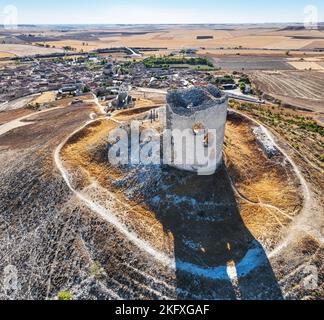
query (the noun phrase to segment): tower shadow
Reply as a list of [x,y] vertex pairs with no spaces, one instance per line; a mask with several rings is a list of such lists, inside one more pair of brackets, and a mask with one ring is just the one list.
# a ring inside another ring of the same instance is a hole
[[178,299],[187,299],[192,300],[201,299],[211,300],[215,299],[228,300],[238,299],[249,300],[282,300],[283,296],[269,261],[261,245],[253,236],[244,224],[235,197],[225,166],[222,166],[213,176],[198,176],[194,173],[184,172],[168,167],[163,168],[163,174],[158,189],[151,198],[147,199],[147,204],[162,224],[165,232],[172,233],[174,240],[174,251],[176,262],[177,294]]

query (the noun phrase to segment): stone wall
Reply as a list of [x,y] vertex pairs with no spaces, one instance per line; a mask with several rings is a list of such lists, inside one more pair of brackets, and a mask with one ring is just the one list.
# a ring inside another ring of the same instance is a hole
[[[216,140],[210,139],[214,141],[208,141],[209,147],[208,149],[205,145],[205,151],[210,148],[209,157],[209,165],[199,165],[184,163],[177,163],[176,159],[180,157],[176,153],[175,141],[173,137],[171,144],[173,159],[171,165],[179,169],[189,171],[197,172],[201,174],[212,174],[222,162],[223,144],[224,143],[225,129],[227,115],[228,97],[225,95],[214,101],[213,105],[206,109],[194,111],[190,114],[181,114],[174,112],[173,108],[168,104],[166,108],[166,128],[173,131],[178,130],[189,133],[193,138],[197,136],[198,131],[199,131],[199,134],[206,135],[208,131],[213,132],[215,129],[216,136]],[[185,151],[183,150],[183,160],[185,157]],[[196,126],[200,129],[198,130],[193,130]],[[192,149],[192,147],[187,145],[186,148]]]

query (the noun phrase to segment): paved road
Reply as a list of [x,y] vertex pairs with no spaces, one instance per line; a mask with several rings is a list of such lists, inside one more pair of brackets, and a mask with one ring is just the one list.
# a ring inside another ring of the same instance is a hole
[[[257,98],[252,97],[247,95],[242,94],[242,95],[232,93],[232,92],[228,93],[227,93],[229,97],[236,100],[245,101],[253,103],[256,103],[261,104],[266,102],[264,100],[260,100]],[[165,94],[167,94],[167,90],[165,89],[160,89],[142,88],[137,88],[137,90],[138,92],[147,93]]]
[[256,98],[251,97],[246,95],[239,95],[231,93],[228,93],[229,98],[231,98],[237,100],[249,102],[254,103],[260,104],[264,104],[265,102],[264,100],[260,100]]
[[144,93],[151,93],[162,94],[166,95],[168,93],[167,89],[160,89],[144,88],[136,88],[136,91]]
[[125,48],[130,51],[132,54],[131,56],[134,57],[141,57],[141,55],[137,53],[132,49],[128,47]]

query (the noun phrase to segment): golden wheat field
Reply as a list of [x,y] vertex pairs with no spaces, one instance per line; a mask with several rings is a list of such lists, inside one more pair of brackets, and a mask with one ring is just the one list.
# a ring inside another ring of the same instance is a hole
[[294,50],[311,49],[324,46],[323,32],[316,30],[287,30],[260,28],[251,28],[245,27],[225,30],[215,29],[212,27],[200,28],[188,27],[178,28],[166,26],[164,29],[137,29],[133,27],[125,30],[125,33],[112,29],[107,32],[103,30],[94,30],[93,34],[97,37],[86,39],[81,31],[77,34],[74,32],[66,33],[65,39],[61,39],[59,34],[51,31],[44,31],[43,36],[51,37],[56,36],[58,41],[43,41],[51,46],[55,46],[56,49],[70,46],[79,50],[87,51],[102,48],[117,47],[122,46],[151,48],[155,47],[173,49],[185,47],[205,48],[212,49],[226,48],[255,49],[259,50],[263,49],[288,50]]

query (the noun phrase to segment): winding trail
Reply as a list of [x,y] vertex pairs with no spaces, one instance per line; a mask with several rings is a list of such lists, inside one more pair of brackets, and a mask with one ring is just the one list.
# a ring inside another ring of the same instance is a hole
[[26,105],[30,102],[34,100],[36,97],[41,96],[41,93],[37,93],[22,97],[9,101],[0,104],[0,112],[5,111],[15,110],[23,108]]
[[[30,125],[34,123],[33,121],[25,122],[24,121],[35,116],[46,113],[52,111],[66,108],[66,106],[61,106],[59,107],[55,107],[32,113],[11,121],[0,126],[0,136],[7,133],[8,132],[17,128]],[[92,103],[96,104],[102,114],[105,114],[104,108],[99,102],[98,98],[94,95],[92,100],[86,100],[87,103]]]
[[104,115],[106,114],[104,107],[105,106],[102,106],[99,102],[99,101],[98,97],[94,94],[92,94],[93,96],[93,100],[89,100],[85,102],[92,102],[96,104],[99,109],[101,114]]
[[290,220],[294,219],[293,218],[292,216],[283,211],[279,208],[270,204],[266,204],[259,200],[259,202],[251,200],[244,195],[238,190],[230,176],[228,175],[229,180],[234,191],[239,198],[245,202],[246,202],[251,205],[255,205],[263,207],[268,209],[272,209],[280,213],[284,216]]
[[24,122],[22,121],[27,120],[32,117],[37,116],[44,113],[60,109],[64,108],[66,107],[54,107],[56,108],[51,108],[33,113],[30,114],[11,121],[0,126],[0,136],[14,129],[25,126],[33,124],[33,121],[28,122]]
[[142,57],[142,55],[137,53],[132,49],[128,47],[125,48],[131,52],[131,57],[135,57],[133,58],[138,57]]
[[[54,159],[56,166],[68,187],[77,198],[93,212],[112,225],[131,242],[138,247],[140,251],[144,252],[163,265],[174,271],[179,270],[196,275],[197,276],[208,278],[212,280],[225,280],[229,279],[234,283],[238,278],[243,277],[255,269],[266,263],[265,259],[261,258],[262,254],[262,250],[258,247],[254,247],[250,249],[238,264],[234,266],[230,264],[213,267],[204,267],[177,259],[171,257],[156,249],[150,244],[139,237],[137,233],[130,231],[125,224],[120,221],[110,210],[96,203],[92,200],[84,193],[75,189],[70,181],[68,172],[65,168],[60,157],[60,153],[67,142],[75,135],[91,124],[101,119],[99,119],[89,121],[66,137],[56,149],[54,153]],[[121,123],[113,119],[109,119],[119,124]],[[255,262],[250,263],[251,259]]]
[[[271,132],[263,124],[249,116],[241,112],[236,110],[230,109],[231,112],[238,114],[243,117],[249,120],[257,125],[262,128],[267,136],[273,144],[282,154],[290,163],[294,171],[300,182],[303,194],[304,202],[303,207],[299,215],[299,218],[297,217],[295,222],[290,226],[291,231],[285,238],[273,251],[269,253],[268,257],[272,258],[279,254],[282,250],[286,248],[289,244],[295,237],[295,233],[293,232],[293,228],[302,230],[307,233],[305,229],[300,220],[302,218],[307,218],[312,208],[313,204],[312,193],[302,173],[296,164],[283,148],[281,148],[275,140],[275,138]],[[315,230],[312,230],[309,234],[316,238],[321,242],[323,242],[323,238],[321,234]]]
[[[61,152],[66,143],[76,134],[92,123],[98,121],[99,119],[89,121],[66,137],[62,143],[55,149],[54,158],[56,166],[68,187],[75,196],[87,207],[107,222],[113,226],[131,242],[138,247],[139,250],[147,254],[163,265],[173,270],[181,270],[212,279],[224,279],[231,276],[230,271],[230,267],[224,266],[205,268],[175,259],[156,249],[152,245],[140,238],[136,232],[131,231],[108,209],[96,203],[81,191],[75,189],[70,181],[68,172],[65,168],[60,157]],[[271,133],[260,123],[252,118],[234,110],[230,110],[248,119],[262,128],[275,147],[279,150],[292,166],[295,173],[300,181],[302,187],[304,198],[304,205],[301,214],[306,214],[312,204],[310,191],[307,183],[297,166],[287,153],[276,143]],[[248,252],[236,267],[235,273],[239,278],[244,276],[257,267],[261,265],[265,261],[256,258],[256,263],[254,266],[247,263],[252,257],[258,257],[259,253],[257,247]],[[244,200],[250,202],[255,205],[260,205],[266,208],[275,210],[292,219],[292,217],[275,206],[264,204],[260,202],[254,203],[240,194],[233,184],[234,191]],[[267,255],[270,258],[278,254],[284,248],[288,245],[294,236],[289,234],[280,245]],[[110,120],[120,124],[120,122],[110,118]]]
[[88,122],[80,128],[75,131],[66,138],[56,149],[54,153],[54,157],[55,163],[66,184],[76,197],[80,200],[92,211],[96,213],[106,221],[111,224],[115,227],[129,240],[133,243],[139,248],[155,258],[157,260],[164,265],[169,267],[175,270],[175,263],[174,259],[155,249],[149,244],[145,241],[139,238],[137,234],[128,230],[126,226],[118,220],[118,218],[105,208],[99,205],[94,202],[81,192],[74,189],[71,182],[70,182],[67,170],[63,166],[60,156],[60,152],[69,139],[81,131],[90,124],[96,122],[97,120],[88,121]]

